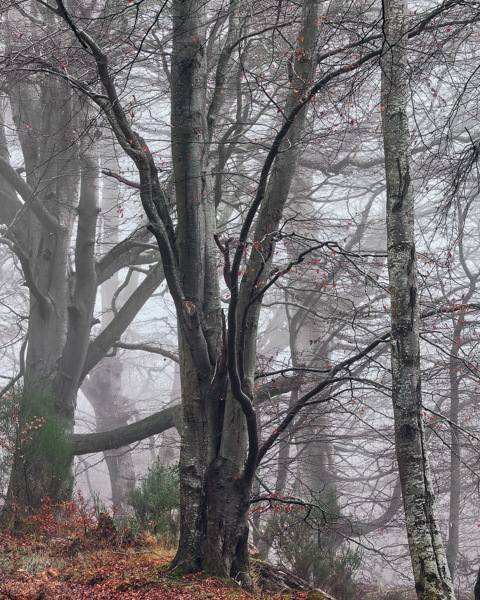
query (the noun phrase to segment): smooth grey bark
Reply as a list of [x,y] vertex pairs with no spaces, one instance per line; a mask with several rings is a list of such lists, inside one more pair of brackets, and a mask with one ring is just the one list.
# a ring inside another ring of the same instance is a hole
[[[178,224],[176,244],[184,298],[178,315],[179,333],[179,350],[183,416],[180,461],[181,501],[180,539],[177,554],[173,562],[175,568],[188,572],[201,570],[241,579],[247,586],[251,584],[248,566],[246,514],[249,506],[249,481],[242,476],[247,442],[246,431],[241,409],[232,397],[227,382],[225,339],[221,317],[219,286],[217,274],[218,250],[214,240],[216,224],[213,196],[209,192],[208,158],[211,135],[222,102],[220,82],[226,75],[226,65],[219,64],[217,68],[217,84],[207,120],[206,88],[207,60],[205,41],[206,4],[196,0],[175,5],[173,12],[174,42],[171,74],[172,90],[172,144]],[[238,27],[240,4],[234,0],[230,4],[230,30]],[[221,62],[229,62],[229,51]]]
[[81,383],[87,375],[104,357],[107,353],[126,330],[132,321],[164,279],[163,269],[161,264],[156,264],[149,267],[149,272],[136,289],[124,303],[115,317],[90,343],[83,365],[80,381]]
[[[135,400],[132,399],[133,407],[127,403],[121,389],[122,368],[121,359],[112,360],[104,359],[104,364],[92,372],[89,377],[88,386],[82,385],[82,391],[94,409],[96,430],[100,433],[110,428],[116,430],[127,425],[131,415],[131,411],[135,406]],[[122,450],[114,449],[104,452],[104,458],[107,468],[110,482],[111,492],[110,500],[116,508],[116,514],[120,516],[128,514],[128,494],[134,489],[136,480],[131,448],[122,446]]]
[[[130,400],[123,395],[122,384],[123,361],[121,357],[116,356],[104,358],[101,365],[94,369],[84,381],[81,389],[94,410],[96,423],[96,430],[100,433],[110,429],[116,430],[127,425],[135,408],[135,398]],[[135,483],[135,470],[130,449],[127,445],[120,451],[116,449],[104,452],[105,462],[108,470],[111,488],[111,500],[116,509],[116,515],[127,515],[128,493],[134,489]]]
[[130,236],[121,241],[115,246],[97,262],[97,283],[101,284],[113,276],[122,268],[142,264],[153,264],[158,262],[158,252],[147,256],[140,256],[152,238],[152,234],[148,231],[147,227],[141,227],[133,232]]
[[[40,245],[43,259],[52,260],[53,272],[44,264],[36,265],[37,276],[35,282],[52,304],[45,310],[38,310],[35,301],[31,304],[30,312],[27,355],[24,380],[24,388],[20,401],[20,413],[27,421],[32,418],[31,398],[39,394],[45,394],[53,399],[53,412],[44,413],[47,419],[58,419],[67,435],[73,431],[77,389],[82,364],[87,351],[96,292],[94,262],[88,258],[93,257],[98,206],[95,155],[91,150],[86,150],[80,160],[80,192],[77,210],[78,216],[75,255],[75,275],[70,274],[67,262],[69,231],[66,227],[60,227],[50,258],[44,245]],[[37,507],[45,495],[60,500],[70,498],[72,480],[68,473],[69,456],[64,456],[65,468],[55,473],[42,451],[25,451],[21,446],[14,456],[7,498],[12,498],[21,506]],[[71,292],[58,281],[59,276],[67,284],[73,284]],[[59,240],[64,240],[65,247],[59,247]],[[62,253],[62,259],[55,258],[55,253]],[[56,356],[56,365],[49,362]],[[75,199],[74,190],[70,189],[70,193]]]
[[436,512],[433,484],[423,426],[422,409],[419,334],[419,309],[414,231],[414,200],[411,172],[410,138],[407,109],[408,90],[406,25],[407,7],[405,0],[386,0],[384,4],[385,11],[383,52],[381,60],[382,77],[381,88],[381,100],[387,192],[387,247],[391,305],[391,335],[390,339],[395,439],[406,521],[406,527],[418,600],[450,600],[455,597]]
[[[7,141],[2,127],[0,162],[0,183],[2,198],[0,206],[0,221],[8,227],[4,235],[19,259],[30,295],[30,310],[23,386],[28,392],[21,397],[21,414],[28,418],[27,396],[38,392],[52,397],[54,406],[52,418],[62,421],[67,437],[73,432],[75,405],[79,383],[86,373],[84,367],[87,357],[92,366],[97,363],[124,331],[158,284],[161,270],[154,268],[136,297],[130,298],[125,308],[100,339],[90,343],[90,329],[93,322],[93,310],[98,283],[139,257],[151,235],[145,228],[119,244],[97,265],[94,252],[98,211],[98,160],[94,141],[87,136],[80,145],[75,144],[74,128],[78,106],[74,106],[71,88],[62,81],[33,74],[28,78],[12,82],[9,88],[9,100],[20,143],[26,173],[24,178],[10,165]],[[45,495],[60,500],[69,497],[72,479],[68,476],[63,484],[51,477],[41,453],[32,454],[27,465],[20,450],[15,455],[8,495],[15,496],[18,505],[38,505]],[[72,258],[71,241],[74,230],[77,234]],[[45,19],[52,15],[46,10]]]
[[[102,363],[90,371],[88,378],[83,380],[82,390],[95,411],[96,427],[97,432],[118,428],[127,425],[135,409],[135,399],[128,400],[123,393],[122,378],[125,359],[114,351],[114,356],[104,357]],[[103,454],[109,475],[111,491],[111,502],[116,508],[116,514],[121,516],[128,514],[128,495],[135,487],[135,470],[129,446],[119,450],[115,449]],[[100,285],[102,309],[100,320],[102,331],[114,320],[125,297],[135,292],[138,282],[138,272],[132,280],[132,271],[129,271],[125,281],[120,288],[118,271]],[[111,216],[108,222],[104,221],[101,233],[100,249],[104,249],[111,244],[118,250],[120,236],[119,231],[120,220],[118,210],[115,210],[119,202],[119,184],[114,180],[104,184],[102,190],[102,212]],[[102,158],[102,167],[119,170],[119,165],[117,159]],[[139,247],[132,246],[131,253],[138,260]],[[104,156],[108,157],[109,147],[104,147]],[[112,334],[116,337],[120,332],[116,331]],[[123,323],[129,322],[127,317]]]
[[[13,218],[4,212],[0,216],[8,227],[6,235],[13,241],[13,249],[19,258],[30,295],[30,314],[28,326],[28,342],[25,361],[23,393],[20,398],[20,428],[24,427],[23,420],[31,418],[30,404],[34,395],[44,394],[53,399],[52,417],[61,420],[67,432],[73,430],[73,417],[76,398],[75,379],[79,363],[86,350],[93,310],[92,285],[96,276],[88,257],[93,257],[94,232],[98,212],[96,190],[85,185],[86,172],[91,169],[95,156],[86,151],[80,161],[78,149],[73,143],[74,108],[69,87],[55,80],[39,85],[35,75],[29,80],[13,82],[8,91],[10,104],[24,160],[25,180],[10,165],[6,154],[0,162],[0,180],[10,206],[19,205],[13,189],[21,196],[19,210]],[[9,487],[7,495],[21,505],[37,505],[46,494],[60,499],[69,496],[71,480],[59,481],[41,452],[22,453],[18,448],[14,455]],[[76,239],[77,261],[73,275],[69,262],[69,249],[73,224],[76,220],[82,235]],[[85,324],[87,328],[74,343],[72,338]]]
[[[74,258],[75,271],[68,311],[68,319],[66,325],[66,337],[61,358],[58,364],[53,389],[57,412],[64,415],[69,423],[73,423],[78,385],[89,346],[90,334],[97,287],[94,257],[98,213],[100,212],[98,192],[98,155],[95,148],[83,147],[80,153],[80,171],[81,181],[79,202],[76,211],[78,215]],[[53,283],[58,286],[58,280]]]
[[[465,327],[465,319],[458,319],[453,325],[452,338],[453,342],[450,352],[449,362],[450,410],[450,494],[448,542],[446,547],[447,559],[452,579],[454,580],[459,549],[459,535],[462,475],[461,471],[462,459],[462,449],[460,441],[458,427],[460,412],[460,386],[462,379],[462,363],[459,357],[461,346],[461,337]],[[468,206],[458,211],[459,241],[459,257],[461,266],[469,282],[468,291],[462,297],[462,304],[468,305],[476,292],[479,274],[471,271],[468,266],[464,247],[465,231],[465,219],[468,210]]]
[[[447,560],[452,580],[454,580],[459,546],[460,506],[461,494],[461,447],[459,437],[459,432],[457,428],[459,417],[459,395],[461,377],[458,371],[459,364],[458,360],[459,346],[453,342],[449,363],[450,403],[450,487],[449,524],[448,539],[446,547]],[[457,323],[454,327],[452,339],[458,340],[463,328],[463,323]]]

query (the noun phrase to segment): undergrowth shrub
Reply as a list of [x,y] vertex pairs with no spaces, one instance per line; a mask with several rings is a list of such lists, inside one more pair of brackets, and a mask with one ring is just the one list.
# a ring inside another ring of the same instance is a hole
[[35,507],[26,512],[24,506],[16,506],[15,502],[9,503],[9,510],[12,514],[12,521],[15,522],[15,527],[12,531],[17,536],[29,538],[31,543],[35,540],[57,540],[60,549],[65,549],[64,541],[67,545],[73,543],[82,548],[86,539],[94,542],[103,538],[101,530],[100,532],[101,514],[97,513],[95,507],[89,507],[79,491],[76,500],[58,502],[49,498],[44,498],[39,507]]
[[38,499],[44,497],[64,498],[70,496],[73,485],[73,479],[71,475],[71,459],[72,441],[65,429],[63,420],[55,408],[53,397],[40,387],[31,386],[27,387],[18,386],[0,399],[0,483],[2,495],[6,497],[8,481],[11,485],[8,492],[9,500],[22,497],[22,504],[26,505],[26,499],[31,498],[38,503]]
[[129,502],[140,525],[144,530],[150,528],[153,533],[163,538],[165,544],[174,545],[177,541],[179,530],[179,503],[180,499],[179,484],[179,464],[168,467],[164,466],[158,458],[142,479],[139,486],[129,494]]
[[132,517],[130,518],[122,517],[118,522],[118,532],[120,544],[126,546],[133,546],[142,545],[144,538],[145,532],[138,520]]
[[14,392],[9,392],[0,397],[0,492],[2,497],[5,498],[9,479],[13,455],[19,436],[19,428],[18,416],[19,408],[18,395]]
[[26,511],[24,506],[17,506],[14,501],[9,503],[8,508],[11,515],[10,522],[15,522],[15,527],[10,530],[15,537],[10,536],[5,532],[1,535],[17,540],[16,543],[32,549],[41,548],[55,539],[53,550],[59,554],[73,555],[82,550],[91,549],[100,546],[122,543],[121,536],[117,536],[113,512],[98,512],[97,507],[88,505],[79,491],[76,500],[58,502],[49,498],[45,498],[38,507],[30,508]]
[[356,590],[354,575],[361,563],[363,553],[360,548],[352,546],[336,533],[341,518],[336,496],[333,490],[331,494],[313,504],[292,504],[282,501],[258,510],[268,514],[265,536],[273,540],[273,546],[278,564],[285,565],[295,574],[315,586],[323,589],[339,600],[353,600]]

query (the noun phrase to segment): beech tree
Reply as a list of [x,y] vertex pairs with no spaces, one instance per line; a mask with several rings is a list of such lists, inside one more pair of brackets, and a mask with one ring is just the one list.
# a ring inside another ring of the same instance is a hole
[[[69,438],[73,432],[77,391],[84,378],[118,339],[161,281],[162,269],[154,267],[116,317],[94,340],[90,338],[97,287],[123,267],[136,262],[152,263],[152,256],[139,258],[150,235],[144,227],[117,244],[97,262],[94,250],[99,211],[99,165],[97,141],[89,134],[79,142],[74,129],[85,125],[82,104],[72,99],[71,88],[59,79],[46,79],[40,73],[35,77],[13,77],[3,91],[4,122],[11,124],[16,136],[7,135],[5,126],[0,129],[1,140],[0,175],[1,189],[0,218],[4,226],[2,241],[17,257],[30,297],[26,351],[22,363],[23,391],[20,398],[20,429],[36,414],[57,421],[65,437],[62,475],[53,472],[47,456],[37,449],[27,453],[22,445],[17,446],[13,459],[8,495],[22,506],[38,506],[44,496],[60,499],[70,497],[72,481],[68,474],[71,458]],[[10,10],[6,16],[6,46],[11,51],[21,25],[30,22],[28,17]],[[11,163],[11,154],[17,147],[19,140],[21,164],[15,168]],[[46,28],[51,25],[52,12],[46,10],[41,17]],[[41,28],[30,37],[32,43],[41,44]]]
[[[121,107],[106,54],[94,39],[77,25],[61,2],[53,9],[73,31],[80,43],[92,53],[99,77],[107,96],[97,93],[82,81],[75,84],[101,106],[121,146],[136,165],[140,176],[140,195],[161,253],[164,272],[177,310],[182,385],[181,520],[180,545],[174,564],[186,571],[206,570],[245,579],[248,584],[247,517],[251,486],[257,463],[282,431],[276,431],[259,447],[256,414],[252,404],[256,338],[261,297],[267,283],[278,228],[298,156],[296,141],[302,134],[308,106],[306,94],[316,66],[311,57],[316,45],[319,4],[315,2],[305,3],[290,90],[285,103],[286,120],[266,158],[254,200],[247,213],[238,241],[222,241],[216,234],[214,204],[208,189],[208,169],[209,153],[220,108],[227,67],[240,32],[239,2],[233,1],[229,7],[228,28],[216,70],[215,91],[207,107],[206,98],[207,57],[203,40],[206,32],[207,5],[198,1],[173,6],[173,38],[171,71],[172,105],[172,152],[177,222],[175,228],[169,213],[169,200],[159,182],[157,168],[145,142],[131,127]],[[217,266],[219,248],[224,256],[228,286],[231,292],[227,323],[222,321]],[[285,418],[283,430],[315,390],[302,397]],[[259,241],[251,246],[248,235],[256,216],[254,239]],[[284,143],[293,148],[289,153],[279,151]],[[246,275],[240,281],[240,270]]]

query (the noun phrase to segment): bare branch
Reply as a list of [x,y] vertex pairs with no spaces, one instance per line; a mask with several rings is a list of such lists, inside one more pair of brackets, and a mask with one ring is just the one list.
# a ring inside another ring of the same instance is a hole
[[181,405],[178,404],[173,406],[166,408],[150,416],[125,426],[112,430],[104,432],[87,434],[74,434],[72,437],[73,444],[72,455],[80,455],[90,453],[101,452],[119,448],[163,432],[174,427],[178,427],[178,422],[181,416]]
[[102,169],[102,173],[107,176],[110,177],[114,178],[120,182],[123,183],[128,186],[139,190],[141,189],[141,185],[139,183],[128,180],[120,175],[115,173],[109,169]]
[[116,316],[107,326],[90,344],[85,361],[81,378],[82,381],[90,371],[106,354],[119,339],[136,315],[164,279],[162,264],[156,264],[135,291],[133,295],[129,298],[118,312]]
[[308,392],[298,399],[298,401],[289,408],[286,415],[281,423],[278,427],[267,439],[259,450],[257,464],[259,464],[267,452],[273,445],[280,435],[283,433],[303,407],[311,398],[336,381],[335,376],[340,372],[365,357],[380,344],[388,340],[390,336],[390,332],[388,332],[376,339],[361,351],[332,368],[326,378]]
[[18,211],[12,221],[8,226],[8,231],[12,230],[26,212],[30,208],[43,226],[49,231],[54,231],[58,224],[55,219],[46,208],[44,205],[35,202],[36,198],[36,193],[8,162],[7,160],[0,156],[0,174],[15,190],[23,199],[24,203]]
[[180,362],[179,361],[178,357],[172,353],[159,347],[153,346],[148,344],[136,343],[128,343],[119,341],[114,343],[113,347],[131,350],[147,352],[157,354],[169,359],[176,363]]

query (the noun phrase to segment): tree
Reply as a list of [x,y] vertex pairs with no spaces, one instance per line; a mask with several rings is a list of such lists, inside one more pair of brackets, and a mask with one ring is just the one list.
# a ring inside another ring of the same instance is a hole
[[384,50],[382,57],[382,112],[387,190],[387,247],[391,305],[391,334],[390,338],[392,381],[396,447],[404,505],[407,531],[417,594],[420,599],[442,598],[449,599],[454,597],[453,588],[436,513],[433,485],[423,426],[420,363],[418,290],[414,228],[414,198],[411,174],[410,136],[407,111],[408,90],[406,72],[406,3],[402,0],[388,0],[385,4],[385,27]]
[[[157,168],[145,142],[131,127],[121,106],[106,54],[93,38],[78,27],[62,3],[58,2],[55,11],[71,28],[82,45],[91,52],[96,62],[98,75],[108,95],[98,94],[82,83],[77,83],[104,111],[119,143],[138,168],[142,202],[160,249],[165,275],[178,313],[183,416],[181,468],[181,528],[179,549],[174,564],[187,571],[206,570],[221,574],[248,578],[247,527],[246,519],[253,477],[257,463],[281,432],[276,430],[259,450],[256,414],[252,404],[256,338],[261,298],[268,285],[268,276],[279,224],[288,194],[290,180],[298,157],[296,143],[303,131],[309,98],[303,96],[315,71],[312,53],[316,45],[318,2],[305,3],[302,27],[294,57],[296,66],[285,106],[286,118],[265,161],[254,200],[248,210],[238,242],[222,241],[216,236],[214,206],[208,190],[208,164],[210,147],[221,104],[228,63],[235,48],[241,22],[238,2],[231,1],[227,33],[217,66],[215,90],[207,110],[205,37],[207,4],[193,1],[173,7],[172,88],[172,145],[177,225],[175,230],[169,214],[169,200],[159,182]],[[228,338],[220,309],[217,270],[217,245],[223,253],[231,296],[228,314]],[[286,418],[285,428],[308,398],[302,398]],[[255,217],[254,244],[247,240]],[[244,269],[246,275],[240,282],[239,271]],[[291,152],[279,152],[292,144]],[[250,254],[242,266],[246,251]]]
[[[1,131],[2,153],[0,160],[1,199],[0,219],[5,226],[2,241],[16,256],[30,295],[26,355],[21,373],[24,391],[20,400],[20,420],[27,423],[31,417],[35,398],[48,398],[49,408],[36,405],[35,411],[42,410],[42,416],[58,420],[68,438],[73,431],[77,391],[83,379],[118,339],[161,281],[162,269],[155,266],[109,326],[91,342],[90,338],[97,287],[121,268],[135,262],[151,263],[156,257],[139,258],[150,235],[143,227],[117,244],[97,262],[95,255],[95,242],[99,209],[99,195],[97,139],[89,134],[78,141],[74,128],[85,126],[89,118],[80,116],[85,105],[73,98],[67,82],[38,75],[13,77],[3,91],[8,102],[3,103],[5,122],[12,123],[15,134],[7,137],[4,126]],[[68,451],[62,460],[65,464],[61,475],[52,472],[39,453],[31,452],[27,456],[22,447],[17,447],[7,496],[22,506],[38,506],[44,496],[60,499],[70,497],[72,481],[68,474],[72,456]],[[30,18],[11,10],[8,14],[6,43],[10,52],[19,29],[30,22]],[[23,164],[15,169],[10,163],[9,149],[17,147],[17,135]],[[41,10],[31,18],[40,18],[44,28],[52,26],[52,12]],[[41,43],[41,28],[25,28],[33,45]],[[12,119],[7,113],[7,105],[11,109]]]
[[[105,358],[83,379],[82,390],[94,410],[97,430],[115,429],[127,424],[136,407],[125,396],[122,384],[122,376],[124,369],[124,362],[115,348],[112,357]],[[111,499],[118,515],[124,514],[129,493],[135,488],[135,472],[130,447],[105,454],[105,461],[109,474],[112,492]],[[138,286],[139,273],[133,271],[130,266],[125,281],[120,284],[118,272],[102,284],[100,293],[102,304],[100,323],[102,331],[111,323],[122,304],[124,297],[128,297]],[[102,186],[102,212],[110,215],[108,228],[105,222],[101,235],[101,241],[97,243],[97,251],[106,248],[110,244],[116,246],[120,240],[119,188],[119,182],[114,180]],[[110,169],[120,170],[118,160],[107,160],[103,157],[102,164],[103,170]],[[105,143],[104,151],[107,156],[110,149]]]

